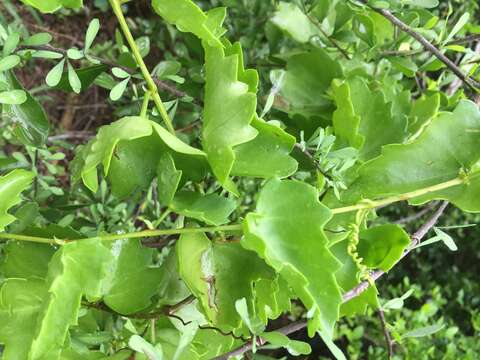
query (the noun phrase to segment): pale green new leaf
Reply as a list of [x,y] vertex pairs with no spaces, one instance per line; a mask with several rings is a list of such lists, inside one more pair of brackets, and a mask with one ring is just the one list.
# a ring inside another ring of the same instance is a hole
[[21,202],[20,194],[29,187],[34,177],[34,173],[24,170],[18,169],[10,172],[0,177],[0,232],[4,231],[5,226],[6,226],[13,222],[16,218],[7,212],[14,206]]
[[351,200],[356,201],[361,197],[371,199],[405,193],[446,182],[455,179],[463,173],[473,171],[471,178],[468,182],[442,190],[429,193],[410,200],[414,204],[421,204],[434,199],[441,199],[448,200],[465,211],[480,212],[480,178],[475,170],[480,157],[478,150],[480,143],[480,112],[477,105],[467,100],[462,100],[453,113],[443,113],[432,121],[415,140],[409,143],[400,145],[388,145],[383,148],[382,155],[364,164],[359,170],[359,177],[352,185],[344,198],[347,202]]
[[45,80],[46,80],[46,84],[51,87],[58,85],[62,77],[64,67],[66,59],[62,59],[59,63],[54,66],[48,73]]
[[50,13],[54,12],[58,10],[62,7],[73,8],[78,8],[83,6],[83,0],[21,0],[24,4],[30,5],[36,8],[40,11],[44,13]]
[[11,91],[6,91],[0,92],[0,104],[14,105],[18,105],[24,103],[27,99],[27,95],[25,91],[23,90],[9,90]]
[[98,33],[100,27],[100,23],[98,18],[93,18],[90,22],[87,29],[85,39],[84,52],[88,52],[94,40]]
[[169,23],[176,25],[179,30],[183,32],[188,32],[192,33],[202,40],[206,41],[211,46],[215,46],[222,47],[219,37],[224,31],[218,31],[222,23],[225,16],[225,9],[221,7],[219,11],[224,15],[219,17],[218,11],[214,13],[213,19],[209,19],[211,14],[204,13],[192,0],[152,0],[152,6],[156,12]]
[[152,266],[153,250],[142,246],[141,241],[134,239],[117,240],[112,244],[111,251],[114,261],[104,285],[104,299],[105,304],[115,311],[122,314],[129,314],[141,311],[148,307],[151,303],[152,296],[157,292],[160,276],[160,268]]
[[224,53],[222,48],[206,46],[205,50],[206,54],[206,85],[205,96],[204,125],[202,135],[204,148],[213,171],[219,181],[227,190],[236,193],[236,188],[229,178],[235,159],[234,147],[252,140],[257,135],[257,131],[250,124],[254,118],[256,107],[256,88],[258,81],[258,75],[255,70],[243,70],[243,58],[240,46],[229,46]]
[[0,72],[6,71],[11,69],[20,63],[21,59],[18,55],[9,55],[1,59],[0,60]]
[[256,251],[266,262],[285,278],[296,294],[302,301],[311,315],[309,322],[309,334],[313,335],[316,331],[322,329],[329,337],[333,336],[333,327],[338,318],[341,301],[340,291],[335,278],[335,272],[340,268],[340,264],[327,247],[328,241],[323,231],[323,226],[332,216],[330,210],[319,202],[317,190],[308,184],[288,180],[282,181],[273,179],[261,190],[257,205],[256,212],[248,214],[244,222],[244,232],[245,236],[242,240],[242,245],[248,249]]
[[295,3],[280,2],[276,11],[271,20],[274,24],[287,33],[298,42],[305,43],[309,42],[312,36],[319,35],[320,31],[314,26],[308,18]]

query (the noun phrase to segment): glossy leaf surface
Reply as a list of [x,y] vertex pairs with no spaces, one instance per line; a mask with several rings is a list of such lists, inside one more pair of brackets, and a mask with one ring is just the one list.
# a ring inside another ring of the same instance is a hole
[[323,226],[331,217],[331,211],[319,202],[316,189],[306,184],[294,181],[287,181],[271,180],[262,190],[259,197],[255,213],[248,214],[244,223],[245,236],[241,244],[248,249],[256,251],[264,260],[286,279],[312,315],[309,324],[309,333],[314,334],[317,330],[321,329],[332,335],[333,327],[338,317],[341,300],[340,293],[334,274],[340,268],[340,264],[327,247],[328,241],[323,231]]
[[22,170],[14,170],[0,177],[0,231],[3,231],[5,227],[14,221],[15,217],[7,212],[21,201],[20,194],[29,187],[34,177],[34,174],[28,171]]

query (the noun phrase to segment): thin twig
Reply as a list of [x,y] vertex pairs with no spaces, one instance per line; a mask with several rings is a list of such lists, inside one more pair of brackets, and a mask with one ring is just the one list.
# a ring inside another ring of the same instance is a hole
[[[429,50],[422,49],[408,50],[389,50],[381,52],[380,55],[381,57],[392,56],[405,56],[416,55]],[[474,41],[480,41],[480,34],[474,34],[465,37],[452,40],[443,45],[446,46],[458,44],[462,44]],[[442,44],[435,43],[437,44],[432,44],[436,47],[442,46]]]
[[80,140],[88,140],[95,136],[96,135],[92,132],[88,131],[70,131],[63,134],[55,135],[48,137],[48,141],[51,142],[59,140],[73,140],[71,139]]
[[393,347],[394,343],[392,339],[389,331],[387,327],[387,324],[385,318],[384,312],[382,308],[378,309],[378,314],[384,335],[387,347],[388,360],[392,359],[393,355]]
[[305,13],[305,14],[309,20],[322,34],[335,48],[339,50],[339,51],[347,60],[351,60],[351,59],[348,53],[332,38],[326,33],[316,19],[309,14],[310,13]]
[[[470,88],[475,92],[480,89],[480,85],[473,79],[469,77],[453,62],[438,49],[430,42],[420,34],[415,31],[402,21],[395,16],[389,11],[385,9],[381,9],[368,5],[371,9],[380,14],[388,20],[394,25],[412,37],[419,42],[422,46],[436,57],[442,62],[459,78]],[[361,1],[366,4],[365,0]]]
[[[445,210],[449,203],[445,201],[437,210],[428,221],[423,224],[412,236],[410,246],[405,251],[399,261],[405,257],[418,245],[432,227],[433,228]],[[369,281],[364,281],[362,282],[354,288],[344,294],[342,303],[345,303],[358,296],[364,292],[370,285],[370,281],[375,281],[386,273],[380,270],[378,270],[371,273]],[[215,358],[212,360],[226,360],[234,356],[238,356],[252,349],[252,342],[249,342],[229,352]],[[286,335],[293,333],[307,327],[307,320],[300,320],[298,321],[276,330],[276,331]],[[257,337],[257,345],[261,346],[267,343],[262,339]]]
[[395,224],[405,224],[416,220],[422,217],[429,212],[436,206],[438,202],[434,201],[427,206],[423,209],[421,210],[417,213],[413,215],[405,217],[393,222]]

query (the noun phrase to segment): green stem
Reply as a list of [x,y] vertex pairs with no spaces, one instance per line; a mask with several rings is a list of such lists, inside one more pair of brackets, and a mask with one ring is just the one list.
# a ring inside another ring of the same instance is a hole
[[413,191],[375,201],[365,200],[355,205],[339,208],[332,209],[332,213],[335,214],[346,213],[356,211],[363,209],[370,209],[391,204],[396,202],[408,200],[417,197],[433,192],[445,189],[451,187],[463,184],[465,183],[465,177],[458,177],[452,180],[438,184]]
[[24,241],[39,243],[55,245],[63,245],[67,242],[59,239],[55,239],[39,237],[30,236],[15,234],[4,233],[0,233],[0,239],[2,239]]
[[132,51],[134,57],[139,66],[148,88],[151,93],[154,102],[166,126],[171,133],[175,136],[175,131],[173,127],[172,122],[164,105],[158,93],[158,89],[148,69],[145,64],[135,41],[131,33],[121,8],[121,4],[119,0],[109,0],[111,6],[114,13],[118,20],[123,33]]
[[[0,233],[0,239],[5,239],[25,241],[56,245],[63,245],[69,242],[93,239],[98,239],[104,241],[114,241],[124,239],[141,238],[182,234],[227,231],[242,231],[242,224],[232,224],[213,227],[184,228],[178,229],[149,230],[124,234],[115,234],[101,235],[96,237],[71,240],[63,240],[4,233]],[[465,176],[460,176],[455,179],[413,191],[375,201],[365,200],[355,205],[340,208],[336,208],[331,210],[333,214],[347,213],[364,209],[369,209],[411,199],[417,197],[433,192],[464,184],[468,181]],[[475,176],[480,176],[480,172],[469,177],[470,180]]]
[[140,114],[140,117],[145,118],[147,118],[148,105],[150,100],[151,93],[150,91],[146,91],[143,99],[142,106]]
[[114,241],[124,239],[142,238],[171,235],[177,235],[193,233],[215,232],[222,231],[242,231],[242,224],[234,224],[232,225],[227,225],[212,227],[186,228],[178,229],[148,230],[123,234],[114,234],[102,235],[90,238],[86,238],[70,240],[63,240],[21,235],[16,234],[0,233],[0,239],[5,239],[25,241],[58,245],[64,245],[67,243],[75,241],[81,241],[94,239],[98,239],[102,241]]

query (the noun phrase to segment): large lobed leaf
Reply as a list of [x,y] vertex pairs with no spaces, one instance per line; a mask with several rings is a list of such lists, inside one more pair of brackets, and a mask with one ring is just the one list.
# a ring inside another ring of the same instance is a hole
[[103,286],[104,300],[105,304],[115,311],[121,314],[129,314],[141,311],[148,307],[151,303],[151,299],[158,290],[159,282],[161,275],[161,269],[152,265],[153,250],[142,246],[141,241],[136,239],[123,239],[113,243],[111,249],[111,253],[114,259],[109,270],[108,276],[105,280]]
[[221,28],[221,24],[225,15],[225,8],[213,9],[209,14],[204,13],[192,0],[153,0],[152,5],[155,11],[168,22],[176,25],[180,31],[192,33],[202,40],[213,46],[222,46],[219,38],[224,32]]
[[[237,243],[229,243],[219,244],[213,243],[203,234],[185,234],[178,240],[176,249],[179,263],[179,271],[180,275],[194,295],[198,298],[204,314],[211,323],[227,331],[238,328],[241,324],[241,320],[235,308],[235,302],[239,299],[245,298],[252,312],[258,312],[264,323],[268,318],[275,318],[283,311],[289,307],[288,293],[278,287],[275,273],[254,253],[244,249]],[[270,310],[266,313],[266,306]]]
[[21,201],[20,193],[29,187],[34,177],[34,173],[24,170],[18,169],[12,171],[7,174],[0,177],[0,232],[2,232],[6,226],[13,222],[17,218],[7,212]]
[[342,140],[346,141],[348,145],[359,149],[359,155],[361,160],[368,160],[380,154],[381,148],[384,144],[402,143],[407,134],[407,118],[403,116],[396,116],[392,110],[392,104],[386,101],[384,93],[380,90],[372,91],[365,80],[360,77],[355,77],[342,83],[336,83],[333,88],[337,109],[333,115],[333,123],[336,135]]
[[243,68],[242,53],[237,51],[239,47],[228,49],[233,54],[227,55],[223,48],[206,46],[205,51],[206,88],[205,93],[204,126],[202,134],[203,145],[213,172],[221,184],[230,191],[236,193],[236,187],[229,178],[235,159],[234,147],[254,139],[258,133],[250,124],[254,118],[256,107],[256,88],[258,81],[258,74],[254,71],[246,72]]
[[[109,125],[102,127],[84,155],[84,161],[81,172],[82,179],[87,187],[96,193],[98,188],[97,167],[102,164],[106,176],[108,176],[113,159],[113,154],[120,142],[131,142],[138,139],[143,139],[125,150],[125,161],[117,163],[115,180],[120,182],[118,193],[124,195],[133,190],[135,185],[145,183],[141,177],[145,177],[145,169],[148,167],[150,174],[156,174],[159,152],[169,151],[189,157],[193,157],[192,162],[199,162],[206,156],[203,152],[184,143],[155,122],[139,117],[132,116],[123,118]],[[124,143],[123,148],[130,146],[130,144]],[[117,156],[123,157],[121,150]],[[149,179],[147,185],[152,180],[154,175]],[[122,174],[122,170],[129,175]]]
[[0,317],[1,323],[9,325],[0,331],[0,340],[5,346],[4,360],[16,359],[43,360],[58,359],[66,340],[69,327],[76,324],[82,297],[86,296],[89,301],[99,300],[102,294],[101,285],[111,259],[111,255],[107,248],[103,246],[99,240],[94,239],[69,243],[63,246],[53,257],[49,264],[48,271],[45,279],[34,277],[10,279],[1,288]]
[[477,164],[480,159],[480,112],[477,105],[467,100],[462,100],[453,113],[443,113],[431,122],[416,139],[406,144],[388,145],[383,148],[381,155],[364,164],[359,170],[359,176],[345,196],[346,201],[361,197],[371,199],[405,193],[453,180],[463,173],[469,173],[470,180],[465,183],[444,190],[436,191],[410,200],[414,204],[420,204],[435,199],[443,199],[448,200],[465,211],[480,211],[480,179],[478,175]]
[[288,180],[282,181],[274,179],[270,181],[261,191],[257,204],[256,212],[248,214],[244,222],[244,230],[245,236],[242,240],[242,245],[246,248],[254,251],[279,273],[285,278],[296,294],[302,301],[309,311],[310,316],[309,325],[309,334],[313,335],[315,331],[320,330],[331,338],[333,334],[333,327],[338,318],[341,301],[340,291],[335,278],[335,272],[340,269],[340,264],[328,248],[328,241],[323,231],[323,226],[331,217],[331,211],[319,202],[317,190],[308,184]]

